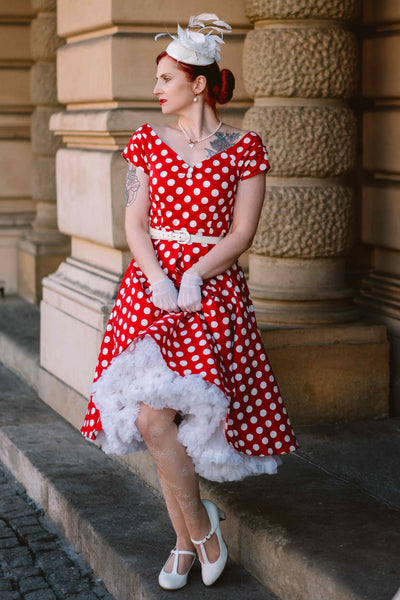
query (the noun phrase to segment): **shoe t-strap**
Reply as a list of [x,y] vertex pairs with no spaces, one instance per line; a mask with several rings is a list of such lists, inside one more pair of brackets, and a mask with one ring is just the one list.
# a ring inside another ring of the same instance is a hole
[[204,545],[212,536],[215,532],[219,524],[218,521],[216,525],[216,526],[212,527],[210,531],[202,540],[198,541],[194,540],[191,538],[192,543],[196,545],[199,545],[201,550],[203,561],[205,563],[209,563],[208,557],[205,549]]
[[196,553],[192,551],[180,550],[179,550],[175,548],[170,553],[174,555],[174,560],[172,569],[171,573],[178,573],[179,557],[179,555],[191,555],[195,557]]

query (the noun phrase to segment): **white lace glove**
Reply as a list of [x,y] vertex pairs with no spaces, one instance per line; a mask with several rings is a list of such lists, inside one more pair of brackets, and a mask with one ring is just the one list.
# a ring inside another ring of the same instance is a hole
[[176,289],[172,281],[168,277],[164,277],[164,278],[150,285],[150,289],[152,293],[152,301],[155,306],[159,308],[168,312],[179,312],[177,301],[178,294]]
[[201,299],[201,286],[203,282],[200,276],[190,274],[185,272],[182,277],[178,298],[178,305],[181,310],[185,312],[194,312],[202,310]]

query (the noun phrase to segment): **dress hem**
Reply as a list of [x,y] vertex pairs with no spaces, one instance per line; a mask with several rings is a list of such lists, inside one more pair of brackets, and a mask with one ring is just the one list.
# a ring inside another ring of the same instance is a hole
[[282,461],[278,455],[258,456],[250,456],[234,449],[225,438],[226,417],[229,401],[221,390],[215,385],[204,380],[201,375],[193,374],[182,376],[170,369],[165,362],[157,342],[148,334],[137,338],[119,355],[112,360],[109,366],[91,387],[94,402],[101,415],[102,430],[98,432],[95,442],[102,444],[103,451],[108,454],[122,455],[147,448],[135,423],[142,402],[156,409],[171,408],[178,411],[183,417],[178,429],[178,439],[185,447],[194,464],[196,472],[207,479],[220,482],[239,480],[251,475],[268,474],[275,474]]

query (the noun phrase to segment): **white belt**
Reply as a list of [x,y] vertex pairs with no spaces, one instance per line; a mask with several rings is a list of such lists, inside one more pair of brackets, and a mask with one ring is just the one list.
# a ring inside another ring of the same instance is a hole
[[182,244],[189,244],[195,242],[206,244],[217,244],[224,236],[217,237],[215,236],[207,236],[199,234],[190,234],[187,230],[183,228],[180,230],[171,231],[163,229],[161,230],[150,227],[149,228],[150,237],[154,239],[158,239],[178,242]]

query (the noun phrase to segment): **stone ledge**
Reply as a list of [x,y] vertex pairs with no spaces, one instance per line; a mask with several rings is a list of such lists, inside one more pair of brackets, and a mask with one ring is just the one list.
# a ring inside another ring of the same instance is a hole
[[[228,541],[231,555],[284,600],[389,600],[397,589],[397,557],[400,550],[400,512],[387,506],[387,501],[400,506],[400,495],[395,483],[398,438],[396,422],[382,421],[365,426],[354,424],[349,435],[339,429],[319,432],[314,429],[300,432],[300,442],[306,447],[295,456],[286,457],[278,476],[250,478],[238,483],[218,484],[202,481],[202,493],[218,502],[227,513],[224,534]],[[169,595],[157,589],[156,576],[172,542],[173,535],[160,500],[131,472],[81,437],[72,427],[46,406],[19,380],[0,368],[1,385],[0,406],[0,458],[89,562],[118,600],[165,600]],[[219,584],[206,590],[200,581],[199,570],[195,569],[188,587],[179,594],[181,599],[238,600],[277,600],[276,596],[260,585],[240,567],[230,563]],[[384,456],[385,474],[392,486],[388,497],[382,498],[380,456]],[[360,481],[353,483],[357,456],[364,471]],[[360,490],[365,469],[371,481],[366,493]],[[352,442],[355,436],[359,453],[355,458]],[[362,444],[369,450],[364,462]],[[142,469],[150,461],[142,459]],[[341,444],[335,448],[338,434]]]
[[[131,26],[137,29],[146,26],[154,33],[166,30],[176,32],[176,16],[181,15],[180,24],[186,27],[186,15],[199,14],[210,10],[210,3],[206,0],[191,0],[185,4],[185,11],[183,15],[181,0],[171,0],[167,3],[160,2],[155,6],[149,2],[130,3],[123,0],[96,0],[96,11],[92,10],[92,4],[79,0],[58,0],[57,7],[60,34],[68,37],[83,33],[101,30],[120,25]],[[225,0],[215,0],[211,9],[222,18],[226,18],[234,29],[243,29],[248,28],[249,24],[244,13],[243,1],[234,0],[227,5]]]
[[[158,571],[168,555],[174,539],[165,509],[158,495],[151,491],[132,472],[101,452],[95,445],[88,442],[67,423],[38,399],[36,395],[19,380],[0,367],[1,390],[0,399],[1,410],[0,425],[0,457],[13,474],[26,488],[29,495],[36,500],[91,565],[117,600],[165,600],[170,597],[169,593],[159,589],[157,582]],[[266,589],[242,568],[229,561],[226,571],[217,584],[211,588],[205,588],[201,581],[199,567],[194,568],[188,587],[179,594],[181,600],[238,600],[244,597],[254,600],[278,600],[276,596]]]
[[[229,542],[230,555],[284,600],[389,600],[398,588],[397,557],[400,551],[399,512],[386,505],[400,506],[400,492],[397,484],[398,422],[393,420],[381,421],[298,429],[301,448],[297,455],[284,457],[284,463],[277,477],[264,476],[221,485],[201,480],[202,494],[218,502],[228,515],[223,532]],[[166,519],[157,512],[156,529],[143,529],[149,522],[149,513],[143,513],[143,505],[153,506],[151,496],[138,498],[142,484],[126,471],[126,462],[151,486],[158,488],[154,465],[147,453],[137,453],[116,461],[106,456],[83,438],[27,389],[18,388],[18,403],[3,384],[0,388],[0,425],[0,457],[88,560],[118,599],[127,600],[130,587],[136,584],[137,600],[164,599],[163,591],[154,596],[156,572],[168,552],[166,539],[159,532],[169,531]],[[187,589],[187,598],[213,599],[213,591],[222,599],[233,600],[245,597],[251,600],[278,600],[270,592],[251,587],[255,581],[231,566],[219,585],[205,593],[198,577]],[[46,376],[49,394],[46,400],[59,409],[64,406],[64,396],[70,400],[67,417],[79,426],[85,405],[84,396],[72,395],[63,382],[54,378],[50,385]],[[375,340],[385,343],[385,328],[373,326],[370,332],[360,325],[357,337],[367,343],[372,333]],[[342,336],[351,343],[357,336],[350,337],[345,326],[324,328],[323,338],[327,344],[333,330],[337,339]],[[139,539],[133,542],[125,525],[130,518],[139,531]],[[29,313],[28,309],[19,326],[27,331]],[[310,329],[301,332],[310,334],[310,344],[316,332]],[[1,312],[12,323],[10,310]],[[155,549],[151,542],[156,537],[161,541]],[[0,355],[0,360],[7,360],[8,352]],[[238,581],[237,594],[231,586]],[[136,556],[136,545],[140,550],[140,556]]]
[[39,348],[40,312],[38,307],[27,302],[17,296],[9,297],[0,300],[0,362],[6,362],[8,368],[16,373],[35,389],[38,389],[39,373]]

